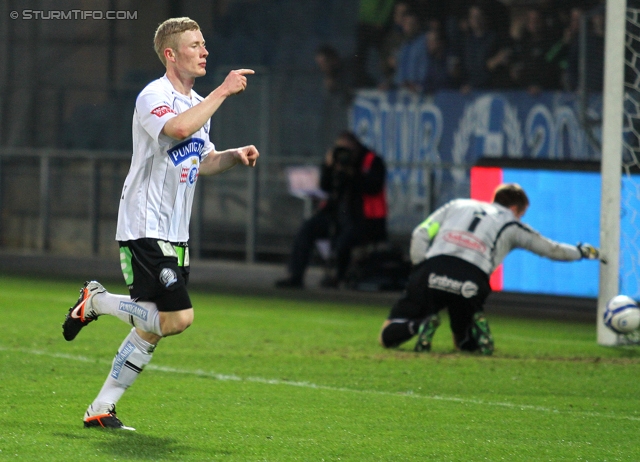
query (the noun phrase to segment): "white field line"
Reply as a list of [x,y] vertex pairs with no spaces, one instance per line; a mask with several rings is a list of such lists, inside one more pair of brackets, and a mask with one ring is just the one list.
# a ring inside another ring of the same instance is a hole
[[[389,392],[373,390],[363,390],[322,385],[302,381],[291,381],[276,379],[270,379],[258,377],[243,377],[200,370],[200,369],[193,370],[148,364],[144,369],[179,375],[190,375],[215,379],[215,380],[257,383],[281,386],[289,386],[335,392],[375,395],[391,397],[406,397],[410,398],[487,406],[492,406],[525,411],[535,411],[559,414],[568,414],[589,417],[604,418],[617,420],[640,421],[640,417],[581,411],[564,411],[542,406],[510,403],[452,396],[428,395],[417,394],[411,391],[405,392]],[[5,351],[63,359],[74,361],[110,365],[111,361],[93,359],[83,356],[20,348],[9,348],[0,345],[0,351]]]
[[[587,344],[587,343],[591,344],[595,342],[595,337],[592,339],[579,340],[575,339],[567,339],[549,338],[529,337],[517,335],[509,334],[499,334],[500,339],[516,340],[531,343],[558,344]],[[494,336],[495,338],[495,332],[493,332]]]

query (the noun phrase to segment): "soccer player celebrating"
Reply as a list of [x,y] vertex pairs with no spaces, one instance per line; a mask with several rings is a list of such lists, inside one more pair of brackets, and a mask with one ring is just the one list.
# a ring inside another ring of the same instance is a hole
[[522,248],[554,260],[571,261],[582,259],[598,259],[599,250],[588,244],[573,245],[556,242],[544,237],[520,221],[529,206],[529,200],[524,190],[516,183],[498,185],[492,204],[470,199],[456,199],[437,209],[413,231],[410,250],[413,267],[405,293],[395,304],[383,325],[379,340],[382,346],[389,348],[398,346],[418,334],[415,351],[429,351],[434,333],[440,324],[439,311],[448,307],[455,348],[467,351],[478,351],[486,356],[494,352],[494,342],[482,308],[490,291],[489,276],[513,248]]
[[205,75],[208,52],[198,24],[187,17],[167,19],[155,30],[154,49],[167,70],[165,75],[147,85],[137,97],[132,126],[133,154],[130,169],[124,184],[119,207],[116,236],[120,249],[121,268],[131,297],[111,294],[97,281],[85,282],[77,302],[69,311],[62,326],[64,339],[72,341],[82,328],[102,315],[114,315],[133,327],[121,345],[113,361],[111,370],[100,392],[84,414],[84,426],[127,429],[116,415],[115,405],[151,359],[156,346],[162,337],[179,334],[192,324],[194,312],[186,286],[189,276],[188,228],[196,183],[199,175],[213,175],[226,171],[239,163],[253,168],[260,153],[253,145],[218,152],[209,139],[210,119],[226,98],[243,91],[247,84],[247,74],[253,74],[252,69],[231,70],[221,85],[204,98],[192,90],[196,78]]

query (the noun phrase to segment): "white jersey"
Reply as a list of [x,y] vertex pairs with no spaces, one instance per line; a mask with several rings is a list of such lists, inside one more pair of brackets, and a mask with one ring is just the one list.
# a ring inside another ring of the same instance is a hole
[[439,208],[413,231],[411,243],[411,258],[414,265],[425,259],[440,255],[454,256],[474,264],[487,274],[491,274],[513,248],[522,248],[554,260],[571,261],[581,259],[581,254],[577,246],[559,243],[544,237],[530,227],[520,222],[514,215],[511,210],[496,203],[488,203],[470,199],[456,199]]
[[204,99],[191,90],[191,98],[178,93],[165,75],[147,85],[137,97],[132,126],[133,144],[133,154],[130,168],[123,187],[118,215],[116,240],[123,241],[145,238],[156,238],[171,242],[187,242],[189,237],[189,224],[196,182],[198,177],[200,162],[215,148],[209,139],[210,120],[187,140],[179,141],[162,134],[162,130],[167,121],[197,104]]

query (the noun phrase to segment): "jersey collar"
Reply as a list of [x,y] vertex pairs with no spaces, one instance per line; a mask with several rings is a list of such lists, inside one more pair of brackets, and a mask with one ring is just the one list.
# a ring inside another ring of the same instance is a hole
[[190,98],[180,92],[176,91],[171,82],[168,78],[166,74],[162,77],[162,80],[171,90],[173,96],[190,105],[192,105],[194,100],[197,95],[192,89],[190,92]]

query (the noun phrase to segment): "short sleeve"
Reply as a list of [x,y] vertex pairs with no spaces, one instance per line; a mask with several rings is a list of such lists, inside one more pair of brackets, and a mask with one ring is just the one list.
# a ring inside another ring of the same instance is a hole
[[209,137],[208,134],[210,131],[210,120],[208,120],[204,127],[204,132],[208,135],[204,137],[205,139],[205,144],[204,148],[200,157],[200,161],[203,161],[209,154],[215,150],[215,145],[211,142]]
[[136,109],[139,120],[142,126],[152,138],[160,144],[167,144],[171,139],[160,134],[166,122],[177,115],[168,101],[166,95],[160,92],[147,90],[142,92],[138,97],[136,101]]

